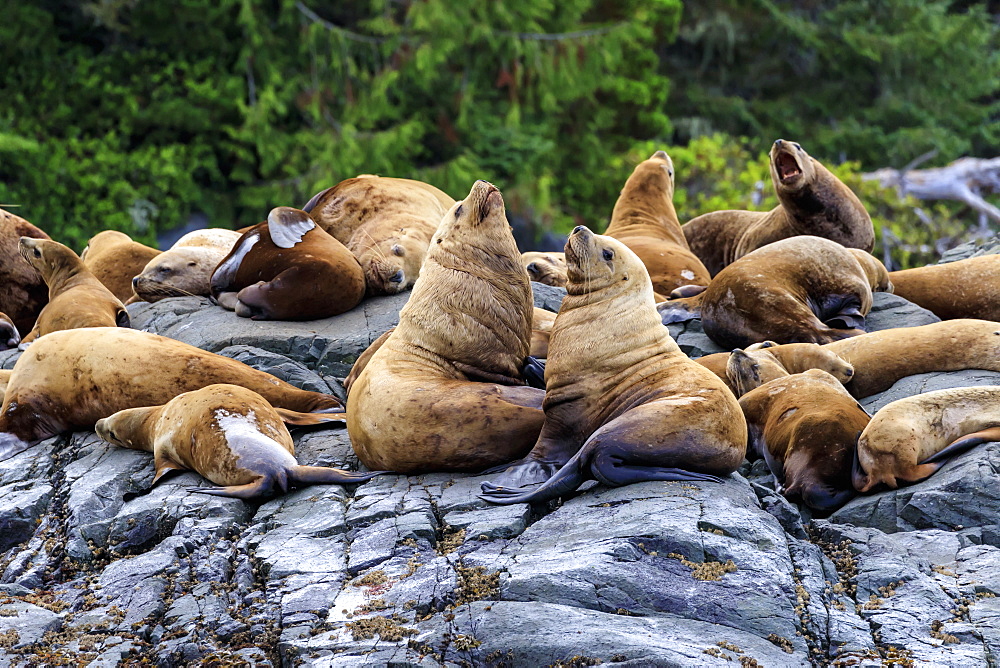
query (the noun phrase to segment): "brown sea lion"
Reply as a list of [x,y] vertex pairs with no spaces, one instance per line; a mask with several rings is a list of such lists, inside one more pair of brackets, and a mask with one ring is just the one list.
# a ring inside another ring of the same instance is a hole
[[9,381],[12,374],[12,370],[0,370],[0,403],[2,403],[6,390]]
[[501,503],[539,502],[569,493],[590,477],[612,486],[648,480],[715,480],[736,470],[744,458],[747,439],[746,424],[735,397],[715,375],[683,355],[656,313],[652,286],[642,260],[623,243],[578,225],[566,243],[569,281],[565,298],[552,330],[545,374],[544,425],[531,454],[482,487],[486,500]]
[[[777,378],[750,391],[740,398],[739,402],[747,421],[749,436],[748,450],[763,458],[779,486],[778,490],[791,500],[800,500],[812,509],[823,512],[829,512],[844,504],[855,495],[851,473],[851,463],[857,434],[867,426],[870,418],[837,378],[819,369],[811,369],[803,373]],[[730,363],[731,368],[752,364],[753,360],[740,351],[734,351]]]
[[0,351],[16,348],[21,340],[20,334],[12,320],[5,313],[0,313]]
[[349,396],[348,431],[356,454],[370,468],[412,473],[432,471],[478,471],[525,455],[537,437],[543,418],[541,403],[544,391],[524,386],[522,368],[529,351],[532,311],[531,289],[505,215],[501,192],[487,182],[477,181],[466,199],[450,208],[433,237],[418,281],[400,316],[399,325],[372,356],[351,387]]
[[411,287],[418,276],[432,236],[443,216],[456,201],[432,185],[412,180],[364,175],[343,181],[317,194],[303,207],[323,229],[333,236],[355,254],[364,271],[368,295],[395,294]]
[[138,301],[154,302],[167,297],[190,296],[209,296],[211,292],[210,280],[215,268],[227,256],[241,236],[237,231],[219,228],[210,228],[189,233],[180,238],[170,249],[153,258],[133,280],[133,288],[137,296],[128,301]]
[[707,286],[711,279],[709,272],[690,248],[683,232],[672,201],[674,192],[674,169],[672,161],[665,151],[660,150],[637,166],[626,182],[617,200],[605,235],[622,241],[642,260],[650,276],[655,294],[665,295],[682,286],[692,285]]
[[719,273],[704,292],[701,311],[702,325],[706,334],[719,345],[731,349],[766,340],[782,343],[801,342],[826,343],[864,333],[864,320],[872,305],[871,279],[852,253],[836,242],[814,236],[797,236],[775,242],[742,257]]
[[346,247],[319,227],[307,213],[290,207],[277,207],[270,212],[267,221],[253,227],[241,237],[232,250],[219,264],[211,278],[211,293],[221,306],[234,311],[240,316],[260,320],[312,320],[334,316],[354,308],[365,295],[365,278],[357,259]]
[[19,250],[19,238],[24,237],[39,239],[50,239],[47,234],[26,220],[0,208],[0,312],[6,313],[20,333],[31,331],[39,314],[48,301],[48,288],[40,273],[29,264],[24,263]]
[[134,296],[132,280],[140,274],[150,261],[162,252],[134,241],[127,235],[119,231],[107,230],[92,237],[80,256],[86,267],[121,301],[125,302]]
[[556,287],[565,287],[567,281],[565,256],[562,252],[546,252],[530,251],[521,254],[522,262],[531,280],[537,282]]
[[888,271],[882,262],[868,252],[853,248],[846,249],[852,254],[859,263],[869,280],[870,287],[873,292],[883,292],[894,293],[894,288]]
[[912,483],[925,479],[942,467],[950,458],[982,443],[1000,441],[1000,387],[982,386],[945,389],[907,397],[888,404],[876,413],[857,441],[857,455],[854,461],[853,482],[858,492],[867,493],[882,483],[895,490],[901,482]]
[[22,338],[20,345],[22,349],[40,337],[56,331],[79,328],[130,326],[130,319],[123,305],[89,270],[72,250],[55,241],[22,237],[20,241],[20,251],[23,258],[41,274],[49,288],[49,302],[40,313],[33,329]]
[[682,229],[691,249],[702,261],[712,276],[737,259],[767,244],[798,235],[811,235],[827,238],[846,247],[872,251],[875,238],[871,218],[858,198],[848,187],[796,143],[778,139],[770,150],[770,172],[780,205],[768,212],[727,210],[707,213],[690,220]]
[[72,429],[90,429],[100,419],[127,408],[162,405],[182,393],[217,383],[231,383],[254,390],[274,406],[301,412],[333,412],[343,407],[334,396],[300,390],[272,376],[229,358],[204,351],[184,343],[149,333],[120,328],[76,329],[50,333],[36,341],[16,362],[0,412],[0,462],[44,439]]
[[170,473],[193,470],[220,487],[190,487],[191,492],[246,499],[265,497],[287,492],[289,488],[319,483],[340,484],[363,482],[382,473],[354,473],[327,467],[300,466],[294,456],[294,443],[283,420],[300,423],[303,418],[311,424],[344,420],[343,416],[306,414],[274,408],[257,393],[242,387],[228,384],[215,384],[179,395],[161,406],[126,409],[98,421],[94,428],[102,439],[119,446],[153,453],[156,472],[152,483],[153,487]]
[[1000,255],[985,255],[958,261],[893,272],[889,274],[898,295],[931,311],[941,319],[973,318],[1000,321]]

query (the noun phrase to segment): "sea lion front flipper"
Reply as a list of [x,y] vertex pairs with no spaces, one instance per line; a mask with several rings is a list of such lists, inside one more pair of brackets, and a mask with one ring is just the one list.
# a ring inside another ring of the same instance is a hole
[[285,424],[295,426],[310,426],[329,423],[346,423],[347,417],[346,412],[306,413],[275,407],[275,410]]
[[561,468],[559,464],[551,462],[547,462],[526,458],[519,461],[492,467],[482,472],[482,474],[501,473],[499,480],[495,482],[488,481],[481,484],[482,492],[487,493],[501,489],[515,489],[528,487],[541,484],[548,480]]
[[956,440],[938,452],[922,461],[918,464],[940,463],[944,462],[952,457],[959,455],[980,444],[989,442],[1000,441],[1000,427],[993,427],[964,436]]
[[152,481],[150,487],[157,485],[164,478],[176,473],[187,471],[187,468],[170,460],[168,457],[157,455],[154,459],[154,463],[156,472]]

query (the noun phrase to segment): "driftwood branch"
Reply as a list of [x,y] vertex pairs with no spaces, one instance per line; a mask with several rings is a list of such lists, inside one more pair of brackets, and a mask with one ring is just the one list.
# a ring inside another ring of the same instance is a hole
[[966,157],[955,161],[944,167],[927,169],[912,169],[916,165],[933,156],[926,153],[902,170],[886,168],[863,174],[862,179],[878,181],[883,187],[896,187],[901,196],[909,195],[921,200],[953,200],[963,202],[983,215],[1000,222],[1000,209],[984,199],[981,193],[986,192],[1000,193],[1000,157],[984,159]]

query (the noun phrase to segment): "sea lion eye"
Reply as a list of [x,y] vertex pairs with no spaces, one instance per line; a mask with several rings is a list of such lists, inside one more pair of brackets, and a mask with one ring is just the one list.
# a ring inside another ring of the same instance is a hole
[[40,250],[36,248],[34,250],[33,248],[33,253],[34,257],[39,258],[40,258],[42,254]]
[[196,266],[196,262],[192,261],[190,261],[187,266],[191,267]]
[[799,150],[802,150],[802,148],[798,143],[794,143],[795,148]]
[[614,257],[614,251],[613,251],[609,249],[604,249],[602,253],[604,260],[609,261]]

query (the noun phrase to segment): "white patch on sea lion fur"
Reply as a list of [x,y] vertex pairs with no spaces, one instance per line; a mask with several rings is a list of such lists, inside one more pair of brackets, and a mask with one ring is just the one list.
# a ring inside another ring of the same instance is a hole
[[290,467],[298,466],[298,462],[281,444],[261,432],[254,411],[249,411],[245,416],[219,408],[214,411],[215,419],[230,449],[244,468],[252,468],[246,464],[261,459],[261,455],[266,453],[268,458]]
[[287,249],[302,241],[303,236],[317,226],[310,216],[292,218],[286,215],[275,215],[276,208],[270,212],[268,219],[268,227],[272,241],[276,247]]
[[691,280],[695,279],[695,275],[692,271],[685,269],[681,270],[680,274],[683,278],[687,280]]

